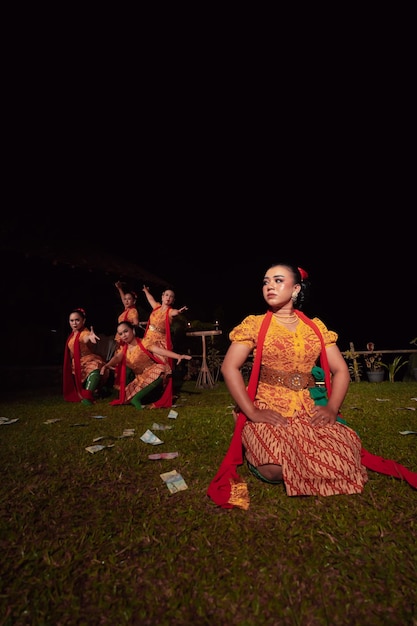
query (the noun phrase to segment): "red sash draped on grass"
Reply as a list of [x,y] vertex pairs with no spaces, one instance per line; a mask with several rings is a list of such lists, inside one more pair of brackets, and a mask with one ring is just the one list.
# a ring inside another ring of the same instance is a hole
[[[63,390],[64,400],[70,402],[79,402],[83,399],[86,399],[92,402],[94,401],[93,393],[83,387],[81,379],[80,334],[79,332],[75,333],[71,333],[67,339],[64,353],[63,376]],[[72,363],[70,351],[68,346],[70,341],[74,335],[73,359],[74,365],[74,375],[72,372]]]
[[[217,473],[208,487],[207,494],[217,505],[223,508],[232,508],[236,506],[248,510],[250,501],[247,485],[239,476],[236,468],[243,463],[242,431],[247,418],[241,411],[238,416],[230,445]],[[373,455],[362,447],[361,456],[362,465],[371,470],[405,480],[413,487],[417,489],[417,473],[412,472],[397,462]],[[268,310],[262,323],[258,338],[256,354],[247,390],[249,397],[253,400],[255,396],[259,375],[262,351],[265,335],[273,313]],[[300,311],[296,310],[296,314],[315,331],[319,338],[322,346],[320,357],[321,366],[325,373],[325,384],[329,398],[331,393],[331,380],[324,340],[320,331],[314,322]]]
[[[230,445],[217,473],[208,487],[207,494],[215,503],[223,508],[232,508],[235,506],[245,509],[249,509],[249,496],[247,485],[239,476],[237,472],[237,467],[243,463],[242,431],[247,418],[242,412],[239,412],[235,425],[234,431]],[[256,353],[247,389],[249,397],[254,401],[258,382],[264,338],[273,313],[269,310],[266,314],[261,326],[258,338]]]

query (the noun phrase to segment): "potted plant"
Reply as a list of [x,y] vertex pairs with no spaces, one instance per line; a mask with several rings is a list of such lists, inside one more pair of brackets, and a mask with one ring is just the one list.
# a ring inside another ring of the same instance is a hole
[[368,354],[364,354],[364,358],[367,370],[367,375],[369,382],[382,382],[384,379],[384,367],[382,363],[382,354],[374,351],[374,343],[368,341],[367,346]]
[[408,363],[408,360],[406,361],[403,360],[402,356],[396,356],[393,361],[393,362],[389,364],[381,363],[382,367],[386,368],[389,374],[389,381],[391,382],[395,382],[395,376],[399,369]]

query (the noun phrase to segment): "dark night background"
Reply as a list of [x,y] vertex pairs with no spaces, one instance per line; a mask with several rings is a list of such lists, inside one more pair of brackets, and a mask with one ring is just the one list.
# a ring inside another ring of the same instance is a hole
[[[262,82],[253,69],[248,68],[253,97],[227,74],[203,73],[211,66],[206,57],[197,75],[180,68],[167,58],[158,75],[147,70],[139,85],[111,66],[98,65],[93,73],[73,71],[69,58],[52,77],[45,68],[55,64],[45,52],[46,67],[34,66],[28,57],[17,91],[9,92],[9,129],[0,243],[3,292],[1,334],[8,363],[48,360],[41,347],[30,348],[40,326],[45,334],[60,329],[54,359],[60,360],[63,343],[69,331],[68,316],[72,306],[84,306],[96,332],[113,333],[122,304],[113,283],[126,273],[111,271],[111,257],[134,263],[174,287],[177,307],[188,305],[187,319],[210,323],[218,319],[226,339],[228,331],[248,314],[265,312],[260,286],[265,269],[275,261],[289,258],[309,272],[313,290],[305,313],[318,316],[339,334],[339,349],[347,350],[351,340],[359,351],[371,340],[380,349],[408,349],[417,335],[416,214],[414,91],[395,66],[375,63],[361,59],[362,73],[334,76],[332,86],[315,84],[305,69],[305,91],[291,92],[278,107],[276,88]],[[110,269],[79,272],[76,266],[86,247],[96,252]],[[38,256],[45,246],[55,255],[70,247],[74,269]],[[142,288],[144,281],[130,274],[126,284],[139,293],[138,304],[143,317],[150,313]],[[158,300],[163,288],[151,282],[151,291]],[[31,93],[30,107],[21,92]]]
[[[122,262],[131,263],[165,282],[176,291],[176,306],[188,305],[187,320],[213,323],[217,318],[224,333],[220,343],[227,346],[227,332],[247,315],[266,311],[261,291],[263,274],[271,263],[281,259],[294,260],[309,272],[312,285],[310,300],[304,312],[320,317],[329,327],[339,332],[339,348],[346,351],[353,340],[356,350],[365,350],[367,341],[373,341],[378,349],[411,349],[410,341],[417,336],[415,301],[416,287],[414,237],[406,217],[383,221],[382,214],[375,222],[375,230],[357,216],[351,215],[342,220],[335,210],[334,221],[315,212],[305,216],[299,209],[281,209],[271,206],[264,212],[239,209],[229,213],[214,210],[202,216],[177,207],[167,221],[157,206],[140,214],[139,227],[132,229],[132,217],[122,211],[109,218],[92,217],[73,208],[73,220],[66,225],[60,216],[38,214],[21,224],[9,219],[7,240],[11,249],[20,248],[18,255],[8,250],[3,265],[4,278],[3,343],[10,355],[9,364],[24,358],[26,362],[61,361],[63,344],[69,332],[68,315],[73,306],[83,306],[87,311],[89,322],[98,333],[113,334],[122,305],[114,283],[119,278],[138,293],[138,306],[142,321],[148,318],[150,308],[141,289],[144,282],[148,283],[154,296],[159,299],[165,284],[142,279],[126,270]],[[98,270],[82,271],[76,265],[86,250],[96,251],[103,264]],[[68,247],[73,267],[37,258],[45,245],[58,259]],[[40,329],[44,341],[50,345],[33,349]],[[113,259],[121,259],[121,272],[113,269]],[[194,344],[191,351],[196,352],[201,347]],[[31,351],[27,339],[33,342]]]

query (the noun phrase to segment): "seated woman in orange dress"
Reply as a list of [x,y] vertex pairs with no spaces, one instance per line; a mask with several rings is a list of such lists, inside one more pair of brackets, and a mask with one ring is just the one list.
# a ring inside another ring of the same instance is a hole
[[[274,484],[283,484],[288,496],[360,494],[369,478],[361,459],[361,441],[356,432],[338,420],[338,413],[347,393],[350,381],[348,366],[336,343],[338,335],[317,318],[311,320],[300,311],[309,286],[308,276],[305,271],[286,263],[280,263],[269,268],[263,277],[262,290],[268,309],[266,314],[248,316],[229,333],[231,343],[220,369],[228,389],[237,407],[236,414],[234,453],[239,454],[243,448],[249,471],[260,480]],[[233,468],[225,465],[210,485],[208,495],[223,506],[230,507],[236,496],[235,505],[245,507],[244,488],[233,474]],[[315,384],[312,371],[323,350],[332,378],[331,394],[326,405],[317,405],[310,392]],[[254,392],[250,396],[240,369],[252,353],[260,358],[259,376],[255,382]]]
[[177,359],[177,364],[183,359],[189,360],[192,356],[179,354],[156,345],[145,347],[143,341],[136,336],[134,325],[127,321],[123,321],[117,327],[117,331],[120,341],[120,345],[115,354],[108,362],[104,364],[101,370],[103,374],[109,369],[120,368],[120,387],[119,398],[111,402],[112,405],[133,404],[138,410],[143,408],[142,401],[151,391],[163,382],[164,377],[171,372],[167,359]]

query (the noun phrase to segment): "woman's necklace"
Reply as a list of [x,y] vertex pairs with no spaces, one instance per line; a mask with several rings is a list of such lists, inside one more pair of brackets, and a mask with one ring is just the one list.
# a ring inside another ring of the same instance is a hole
[[[276,313],[273,313],[274,317],[279,321],[284,324],[290,325],[298,321],[298,316],[294,313],[293,313],[289,315],[280,315]],[[287,320],[289,321],[284,321]]]

